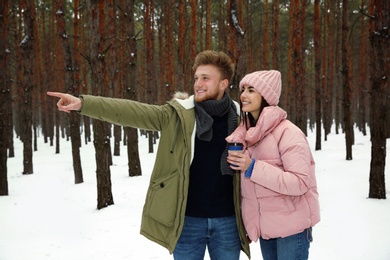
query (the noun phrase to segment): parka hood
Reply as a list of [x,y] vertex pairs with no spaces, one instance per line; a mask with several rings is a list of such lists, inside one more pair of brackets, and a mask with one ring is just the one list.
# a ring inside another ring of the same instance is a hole
[[[184,108],[187,109],[191,109],[195,107],[195,104],[194,95],[191,95],[191,97],[188,93],[184,92],[179,92],[179,91],[175,93],[171,101],[175,100],[176,101]],[[233,100],[234,104],[235,104],[236,108],[237,115],[240,115],[240,108],[239,103]]]

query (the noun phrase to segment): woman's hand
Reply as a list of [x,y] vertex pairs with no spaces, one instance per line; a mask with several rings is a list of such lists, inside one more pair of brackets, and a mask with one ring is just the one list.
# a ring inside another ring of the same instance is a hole
[[242,151],[229,151],[229,154],[227,158],[227,161],[232,169],[242,171],[246,171],[249,167],[252,162],[252,160],[249,156],[247,152],[243,153]]

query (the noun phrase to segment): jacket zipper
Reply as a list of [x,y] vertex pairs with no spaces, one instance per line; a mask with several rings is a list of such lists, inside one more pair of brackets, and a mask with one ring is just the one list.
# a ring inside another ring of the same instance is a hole
[[170,153],[173,153],[174,147],[177,139],[179,128],[179,123],[180,125],[179,119],[176,123],[174,135],[171,145],[170,149]]

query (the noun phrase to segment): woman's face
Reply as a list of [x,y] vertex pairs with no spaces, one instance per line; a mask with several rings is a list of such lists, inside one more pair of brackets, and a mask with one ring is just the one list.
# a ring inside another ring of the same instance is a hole
[[248,85],[244,85],[241,91],[240,100],[241,101],[242,111],[245,112],[251,113],[255,120],[257,120],[259,116],[260,112],[260,109],[262,101],[262,97],[259,92],[254,89],[254,87]]

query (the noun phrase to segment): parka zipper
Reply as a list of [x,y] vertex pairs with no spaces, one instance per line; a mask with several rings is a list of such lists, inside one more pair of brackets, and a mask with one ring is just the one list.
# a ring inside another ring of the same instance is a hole
[[180,123],[179,119],[176,123],[174,134],[174,135],[170,148],[170,152],[172,155],[174,148],[177,138],[180,124]]

